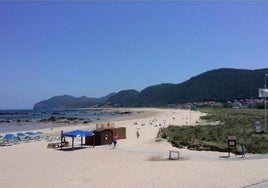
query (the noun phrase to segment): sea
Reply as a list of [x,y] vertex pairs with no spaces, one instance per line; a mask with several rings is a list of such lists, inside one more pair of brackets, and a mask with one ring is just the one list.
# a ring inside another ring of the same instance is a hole
[[94,124],[107,122],[117,118],[126,116],[130,116],[131,114],[130,112],[126,112],[112,111],[101,109],[67,109],[49,110],[0,110],[0,133],[18,132],[23,131],[39,129],[45,129],[50,128],[52,122],[54,127],[63,126],[63,124],[53,122],[53,119],[59,120],[63,119],[69,122],[64,124],[64,126],[69,126],[67,125],[73,126],[76,122],[85,123],[89,123]]

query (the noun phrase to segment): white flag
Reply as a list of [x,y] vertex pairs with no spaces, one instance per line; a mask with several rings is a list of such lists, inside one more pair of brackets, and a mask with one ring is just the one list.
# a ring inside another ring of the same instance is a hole
[[259,97],[268,97],[268,89],[262,89],[264,88],[260,89],[259,90]]

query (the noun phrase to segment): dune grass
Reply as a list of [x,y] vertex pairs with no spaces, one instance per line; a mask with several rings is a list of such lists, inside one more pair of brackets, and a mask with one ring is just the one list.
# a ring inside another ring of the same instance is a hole
[[[179,148],[184,147],[191,149],[198,150],[221,151],[228,151],[227,136],[237,136],[237,150],[240,151],[241,149],[241,145],[243,144],[247,147],[247,152],[254,153],[268,153],[268,134],[263,132],[256,134],[255,129],[255,121],[260,121],[263,131],[264,129],[264,110],[248,109],[211,109],[205,108],[200,110],[208,115],[201,117],[201,119],[206,121],[208,125],[182,126],[177,126],[171,125],[164,129],[162,133],[161,137],[167,139],[174,146]],[[216,122],[216,121],[220,123],[211,126],[211,122]]]

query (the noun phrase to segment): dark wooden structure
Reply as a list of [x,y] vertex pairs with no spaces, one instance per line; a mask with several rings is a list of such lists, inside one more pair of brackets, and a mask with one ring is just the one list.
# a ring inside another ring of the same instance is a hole
[[94,133],[94,137],[86,137],[85,144],[88,145],[94,145],[92,144],[99,145],[103,145],[112,144],[113,138],[116,132],[118,135],[118,139],[126,139],[126,127],[120,127],[116,128],[112,127],[113,128],[103,128],[97,129],[93,131]]
[[112,128],[113,132],[113,134],[114,136],[116,132],[118,135],[118,139],[126,139],[126,127],[119,127],[117,128]]
[[93,145],[93,144],[97,145],[101,145],[112,144],[113,136],[113,130],[111,129],[100,129],[92,131],[94,132],[94,137],[92,140],[90,137],[86,137],[86,139],[85,144],[88,145]]
[[234,148],[235,152],[235,155],[237,155],[237,147],[236,149],[237,140],[236,136],[229,136],[227,137],[228,141],[228,157],[230,157],[230,153]]

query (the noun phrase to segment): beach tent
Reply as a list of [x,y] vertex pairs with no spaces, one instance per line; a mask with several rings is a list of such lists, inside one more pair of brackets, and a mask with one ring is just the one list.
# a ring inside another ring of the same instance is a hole
[[89,131],[77,130],[75,130],[73,131],[68,132],[64,133],[63,132],[62,130],[61,134],[61,148],[62,150],[62,146],[63,138],[66,137],[71,137],[72,139],[72,149],[74,149],[74,138],[79,137],[81,137],[81,147],[83,144],[83,137],[93,137],[94,135],[93,131]]

